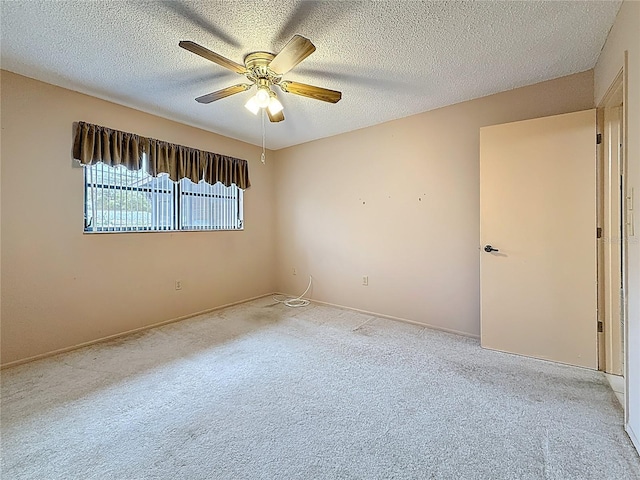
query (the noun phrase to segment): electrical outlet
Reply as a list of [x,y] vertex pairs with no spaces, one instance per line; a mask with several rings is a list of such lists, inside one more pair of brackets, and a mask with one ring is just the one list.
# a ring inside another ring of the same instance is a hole
[[369,281],[368,279],[368,275],[367,277],[366,275],[362,277],[362,285],[364,286],[368,286]]
[[182,290],[182,284],[181,280],[176,280],[175,283],[175,290]]
[[292,275],[295,275],[293,276],[297,275],[297,270],[294,266],[294,268],[292,268]]

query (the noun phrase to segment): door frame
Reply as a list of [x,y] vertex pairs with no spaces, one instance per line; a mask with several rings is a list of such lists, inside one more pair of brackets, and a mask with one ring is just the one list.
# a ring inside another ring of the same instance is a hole
[[[628,262],[626,253],[629,234],[633,234],[628,211],[633,194],[628,189],[626,180],[627,170],[627,141],[626,76],[624,67],[617,75],[597,108],[597,128],[602,140],[598,146],[598,225],[602,233],[598,241],[598,320],[602,322],[602,331],[598,335],[598,346],[599,370],[616,375],[623,375],[627,379],[628,354],[625,347],[628,343],[627,306],[627,276]],[[625,394],[625,418],[627,415],[628,398]],[[624,391],[628,391],[627,384]]]

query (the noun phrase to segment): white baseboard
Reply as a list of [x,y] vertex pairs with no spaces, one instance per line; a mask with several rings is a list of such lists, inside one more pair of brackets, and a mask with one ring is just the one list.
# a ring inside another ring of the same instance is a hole
[[636,435],[636,434],[628,423],[625,426],[625,430],[629,436],[631,440],[639,455],[640,455],[640,437]]
[[103,337],[71,346],[40,354],[30,357],[13,361],[0,365],[0,369],[4,369],[57,355],[89,346],[119,338],[169,324],[188,319],[193,317],[236,305],[244,303],[271,295],[274,293],[268,293],[253,297],[222,305],[201,311],[185,315],[175,318],[163,321],[115,334]]
[[[222,305],[201,311],[193,313],[126,331],[67,347],[10,362],[0,365],[0,369],[8,368],[53,356],[96,344],[105,342],[165,325],[188,319],[200,315],[243,303],[273,295],[281,295],[292,296],[287,294],[275,293],[268,293],[253,297]],[[335,307],[400,322],[407,323],[424,327],[472,338],[479,339],[478,335],[416,321],[384,314],[331,303],[322,301],[309,299],[313,303]]]
[[[480,336],[466,332],[456,330],[408,319],[360,309],[332,303],[328,302],[325,302],[313,299],[305,298],[307,300],[313,303],[344,309],[378,317],[415,325],[459,335],[476,339],[480,339]],[[291,296],[296,299],[296,296],[281,293],[277,293],[277,295]]]

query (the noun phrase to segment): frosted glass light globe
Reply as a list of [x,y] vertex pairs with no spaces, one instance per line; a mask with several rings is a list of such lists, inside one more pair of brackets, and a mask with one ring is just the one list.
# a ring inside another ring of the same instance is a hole
[[270,102],[268,106],[269,111],[272,115],[276,115],[277,114],[283,110],[283,106],[281,103],[274,94],[271,97]]
[[260,109],[256,102],[255,96],[253,96],[246,102],[245,107],[255,115],[257,115]]
[[256,101],[257,105],[261,108],[266,108],[269,104],[270,100],[270,96],[269,89],[261,88],[259,88],[255,96]]

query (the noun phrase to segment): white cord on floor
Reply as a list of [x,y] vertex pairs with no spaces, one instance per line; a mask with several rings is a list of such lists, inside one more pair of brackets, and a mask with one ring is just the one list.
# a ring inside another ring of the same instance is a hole
[[312,278],[313,277],[309,276],[309,283],[307,288],[300,296],[296,297],[285,297],[277,295],[273,297],[276,302],[281,303],[289,307],[301,307],[309,305],[310,301],[303,298],[304,296],[309,290],[312,284]]

